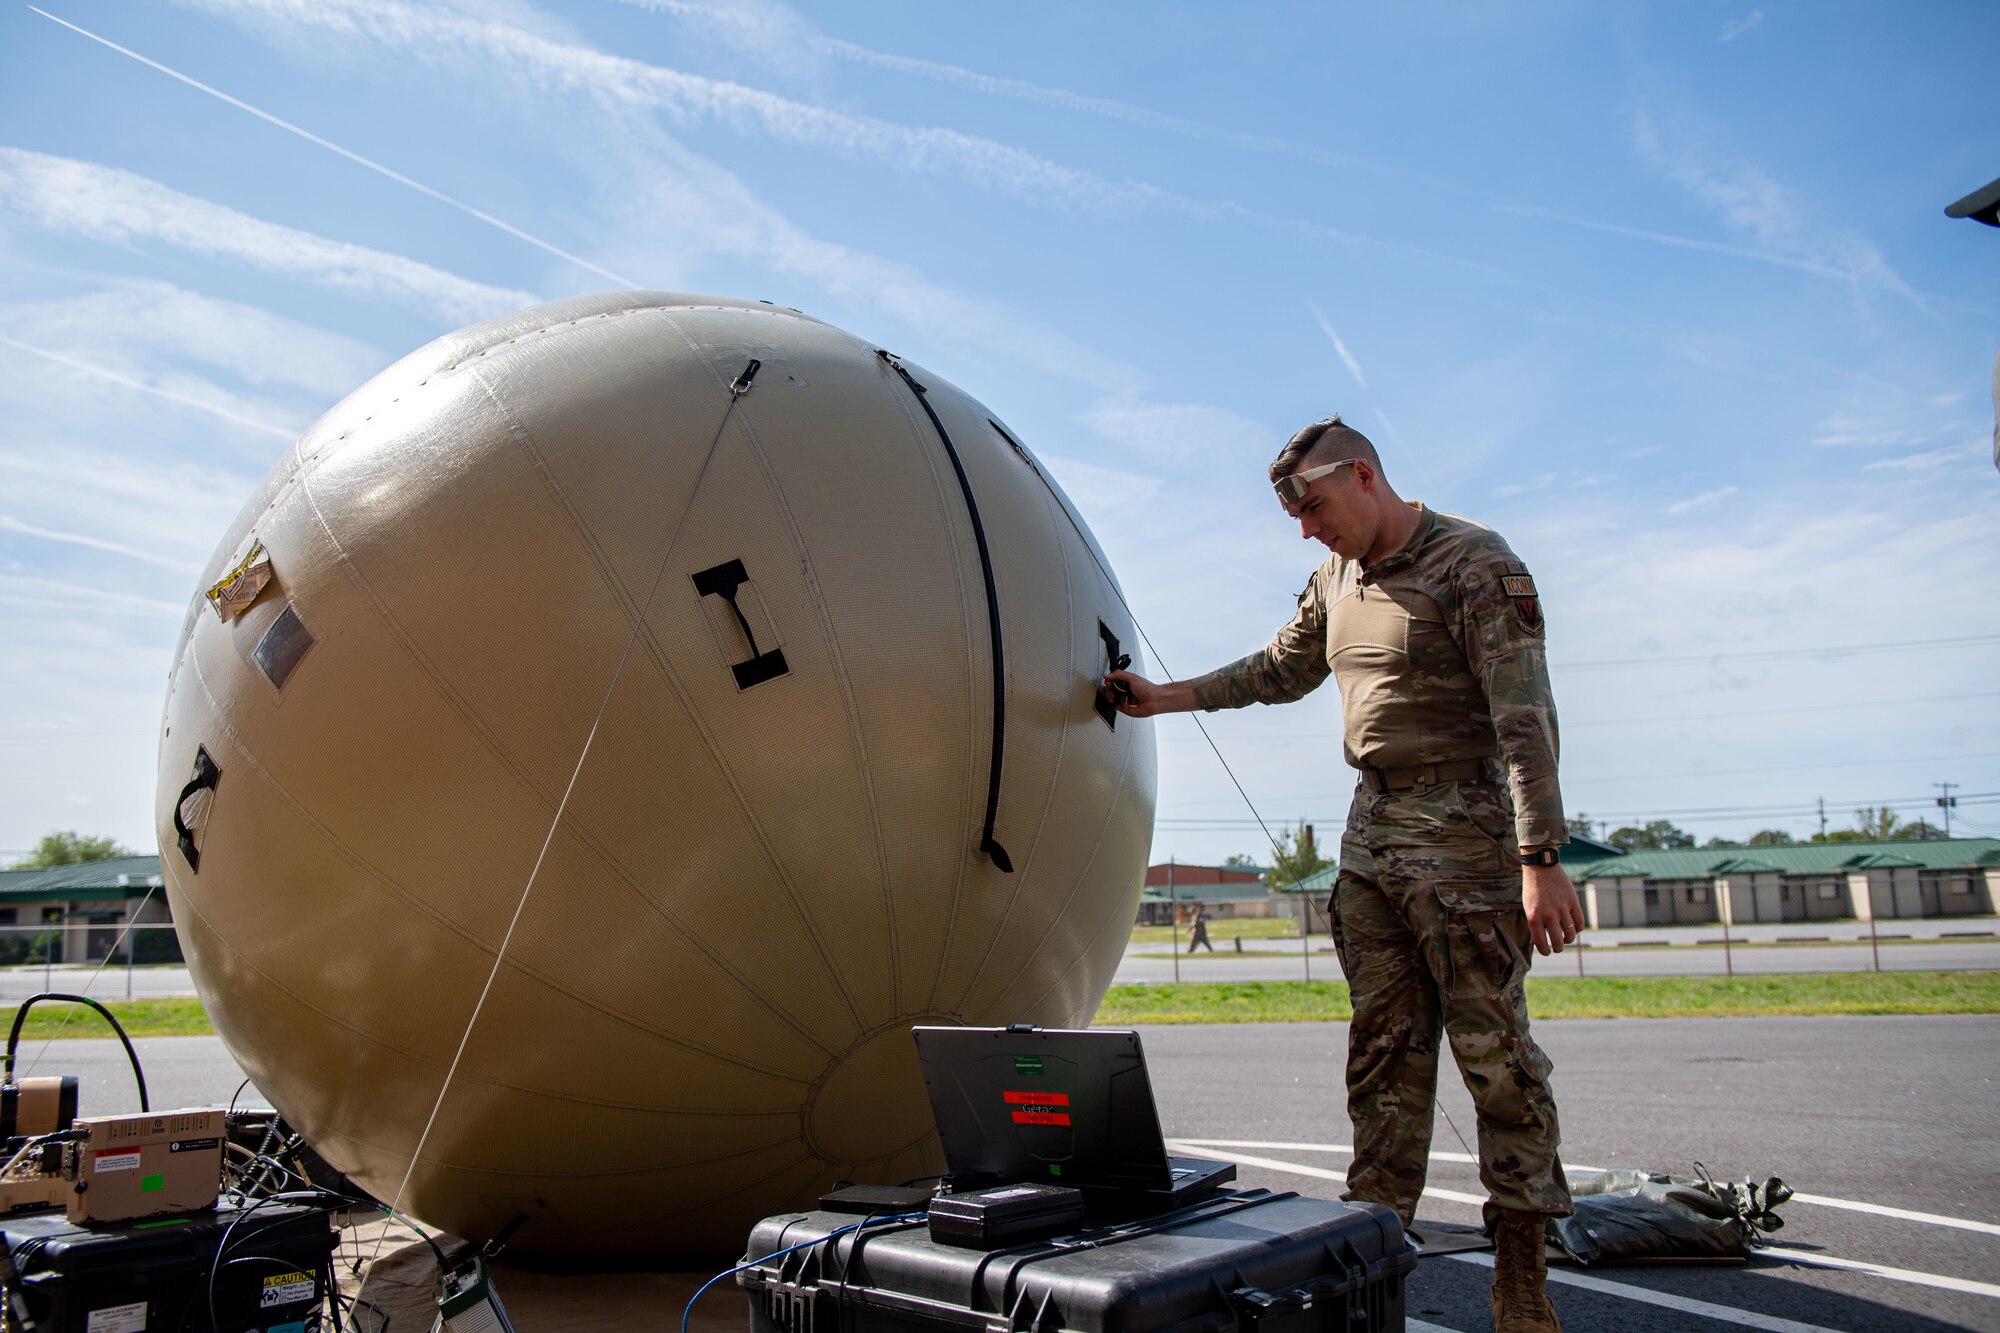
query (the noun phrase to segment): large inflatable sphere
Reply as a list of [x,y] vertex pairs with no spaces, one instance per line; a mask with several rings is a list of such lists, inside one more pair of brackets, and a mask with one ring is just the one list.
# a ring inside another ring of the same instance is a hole
[[1098,706],[1097,678],[1137,637],[1103,555],[1045,468],[992,411],[928,371],[793,310],[724,298],[641,292],[559,301],[440,338],[375,377],[303,434],[224,535],[184,625],[165,709],[157,812],[169,895],[196,984],[228,1049],[290,1123],[361,1186],[424,1221],[479,1239],[515,1224],[513,1250],[619,1259],[739,1252],[755,1218],[806,1205],[837,1180],[892,1183],[941,1169],[909,1029],[914,1023],[1085,1025],[1103,996],[1130,931],[1151,833],[1156,774],[1151,729]]

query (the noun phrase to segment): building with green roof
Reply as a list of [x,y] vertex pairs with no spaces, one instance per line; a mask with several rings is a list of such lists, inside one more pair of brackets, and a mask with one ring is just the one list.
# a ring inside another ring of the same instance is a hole
[[[38,939],[54,928],[61,932],[61,945],[49,961],[61,963],[97,962],[109,956],[128,921],[142,926],[172,923],[158,855],[130,856],[48,868],[0,870],[0,941]],[[0,956],[12,956],[19,948],[0,951]],[[39,951],[31,961],[43,961]]]
[[[1595,839],[1576,838],[1561,850],[1562,863],[1576,886],[1592,929],[1710,923],[1740,923],[1992,915],[2000,894],[2000,837],[1624,851]],[[1314,906],[1316,924],[1325,922],[1317,909],[1332,890],[1338,868],[1330,867],[1278,892],[1302,897]]]
[[1730,923],[1991,915],[2000,889],[2000,838],[1962,838],[1930,840],[1818,843],[1732,848],[1655,849],[1563,858],[1593,927],[1646,926],[1726,921]]

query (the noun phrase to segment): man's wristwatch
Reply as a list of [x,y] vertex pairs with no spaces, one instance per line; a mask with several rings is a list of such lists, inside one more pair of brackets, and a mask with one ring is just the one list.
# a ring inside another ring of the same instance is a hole
[[1532,851],[1518,852],[1518,858],[1521,864],[1552,867],[1560,864],[1559,851],[1554,847],[1544,847]]

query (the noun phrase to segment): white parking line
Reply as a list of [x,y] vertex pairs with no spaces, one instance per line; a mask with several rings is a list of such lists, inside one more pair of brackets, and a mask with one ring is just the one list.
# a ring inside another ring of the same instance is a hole
[[[1660,1292],[1561,1268],[1551,1268],[1548,1272],[1548,1281],[1643,1303],[1770,1333],[1839,1333],[1825,1327]],[[1492,1255],[1474,1252],[1454,1254],[1445,1257],[1490,1268],[1493,1263]]]
[[1852,1260],[1805,1251],[1766,1246],[1756,1252],[1762,1256],[1805,1265],[1856,1272],[1902,1282],[2000,1299],[2000,1285],[1887,1266],[1867,1261]]
[[[1803,1265],[1857,1272],[1873,1277],[2000,1299],[2000,1285],[1797,1250],[1765,1246],[1755,1251],[1758,1255]],[[1562,1269],[1550,1269],[1549,1279],[1609,1292],[1653,1304],[1689,1309],[1708,1317],[1733,1320],[1755,1328],[1801,1330],[1816,1327],[1747,1312],[1713,1313],[1730,1307],[1712,1306]],[[1246,1153],[1222,1146],[1227,1140],[1170,1140],[1173,1148],[1205,1150],[1239,1164],[1316,1179],[1345,1182],[1345,1173]],[[1476,1205],[1484,1204],[1486,1196],[1426,1187],[1423,1196]],[[1468,1262],[1491,1264],[1491,1255],[1473,1253],[1444,1256]]]
[[[1829,1196],[1801,1192],[1793,1194],[1791,1202],[1857,1212],[1944,1227],[2000,1236],[2000,1224]],[[1175,1142],[1194,1150],[1232,1148],[1348,1154],[1353,1152],[1352,1145],[1345,1144],[1207,1139],[1182,1139]],[[1464,1153],[1433,1151],[1431,1160],[1475,1165],[1478,1158]],[[1570,1169],[1586,1171],[1603,1169],[1570,1162]]]
[[[1238,1164],[1343,1183],[1347,1180],[1345,1173],[1244,1153],[1221,1147],[1214,1141],[1200,1141],[1169,1140],[1167,1145],[1175,1150],[1194,1148],[1206,1151]],[[1486,1196],[1427,1187],[1422,1195],[1449,1201],[1479,1205],[1486,1201]]]
[[1794,1193],[1792,1202],[1859,1212],[2000,1236],[2000,1224],[1991,1223],[1813,1194]]

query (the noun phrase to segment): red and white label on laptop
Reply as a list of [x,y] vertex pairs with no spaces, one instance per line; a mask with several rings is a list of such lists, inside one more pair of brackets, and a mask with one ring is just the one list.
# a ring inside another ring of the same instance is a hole
[[1069,1099],[1066,1093],[1040,1091],[1003,1091],[1003,1101],[1011,1107],[1012,1123],[1039,1125],[1070,1126],[1072,1122],[1068,1111]]

